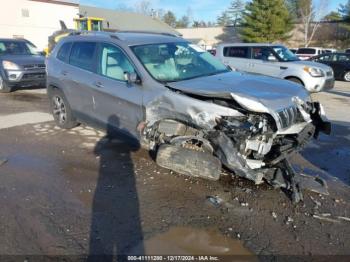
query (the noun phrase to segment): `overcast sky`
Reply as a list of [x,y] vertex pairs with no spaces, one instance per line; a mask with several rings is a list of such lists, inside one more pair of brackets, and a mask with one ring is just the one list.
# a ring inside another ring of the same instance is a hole
[[[191,8],[194,20],[215,21],[217,16],[230,5],[231,0],[166,0],[149,0],[149,1],[154,9],[158,9],[171,10],[179,17],[185,14],[188,8]],[[130,8],[134,8],[138,2],[142,1],[140,0],[85,0],[80,0],[80,4],[91,5],[106,8],[116,9],[118,7],[122,6]],[[340,3],[346,4],[347,0],[329,0],[329,4],[328,11],[337,10]]]

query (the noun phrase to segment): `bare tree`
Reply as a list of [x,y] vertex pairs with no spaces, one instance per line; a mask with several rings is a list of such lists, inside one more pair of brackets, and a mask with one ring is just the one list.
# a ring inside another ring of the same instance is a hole
[[302,29],[304,36],[304,47],[308,47],[313,39],[314,36],[320,26],[321,18],[325,16],[329,2],[328,0],[319,0],[316,6],[315,1],[299,0],[298,11],[300,17],[300,21],[302,25]]
[[153,8],[152,10],[152,5],[150,1],[144,0],[142,0],[138,2],[135,7],[136,11],[137,12],[146,15],[152,16],[154,12]]

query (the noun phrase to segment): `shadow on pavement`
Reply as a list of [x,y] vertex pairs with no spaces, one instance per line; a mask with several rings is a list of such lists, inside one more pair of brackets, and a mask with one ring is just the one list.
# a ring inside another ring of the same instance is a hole
[[350,97],[350,93],[343,92],[337,91],[331,90],[333,91],[327,91],[327,93],[329,93],[341,96]]
[[334,121],[332,124],[332,134],[329,136],[321,134],[318,140],[313,140],[313,142],[309,145],[301,152],[304,158],[305,158],[313,164],[319,167],[348,185],[350,185],[350,123],[346,122],[338,122]]
[[131,142],[123,135],[118,134],[118,139],[114,139],[117,132],[115,127],[119,125],[119,120],[115,115],[109,118],[107,129],[107,136],[101,139],[95,147],[95,153],[100,159],[99,175],[93,201],[92,212],[92,217],[90,233],[90,240],[89,255],[87,261],[120,261],[117,256],[128,254],[128,252],[132,247],[141,243],[141,247],[138,251],[143,255],[143,236],[140,218],[138,197],[134,172],[133,162],[131,158],[131,152],[138,150],[140,145]]

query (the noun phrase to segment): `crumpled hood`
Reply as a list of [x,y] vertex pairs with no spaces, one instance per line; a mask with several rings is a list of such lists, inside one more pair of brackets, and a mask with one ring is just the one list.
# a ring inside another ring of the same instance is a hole
[[233,96],[237,96],[260,102],[271,111],[278,111],[290,106],[295,105],[292,99],[296,96],[305,101],[309,99],[308,93],[302,86],[289,81],[275,78],[249,74],[238,72],[228,72],[228,73],[198,78],[177,82],[168,83],[167,85],[172,88],[186,93],[209,97],[223,98],[232,99]]
[[45,64],[45,57],[38,55],[2,55],[1,57],[0,55],[0,60],[5,60],[10,61],[17,64],[18,65],[22,66],[24,65],[41,64]]

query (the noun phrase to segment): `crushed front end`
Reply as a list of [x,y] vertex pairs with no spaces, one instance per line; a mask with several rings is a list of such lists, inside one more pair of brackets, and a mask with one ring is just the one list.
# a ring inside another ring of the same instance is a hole
[[[172,95],[149,106],[147,114],[154,117],[143,130],[144,139],[150,143],[150,148],[157,151],[157,163],[161,166],[175,171],[182,174],[214,180],[219,180],[222,166],[234,174],[251,180],[258,184],[266,182],[273,186],[287,189],[292,193],[293,201],[298,202],[302,199],[300,182],[297,175],[289,162],[289,158],[304,147],[313,137],[317,137],[319,132],[330,133],[330,123],[325,121],[322,114],[323,110],[320,104],[296,97],[287,107],[277,110],[271,110],[260,103],[247,99],[211,98],[180,94],[180,100],[172,101]],[[189,107],[179,106],[179,101],[185,104],[190,103]],[[185,99],[193,99],[186,102]]]

